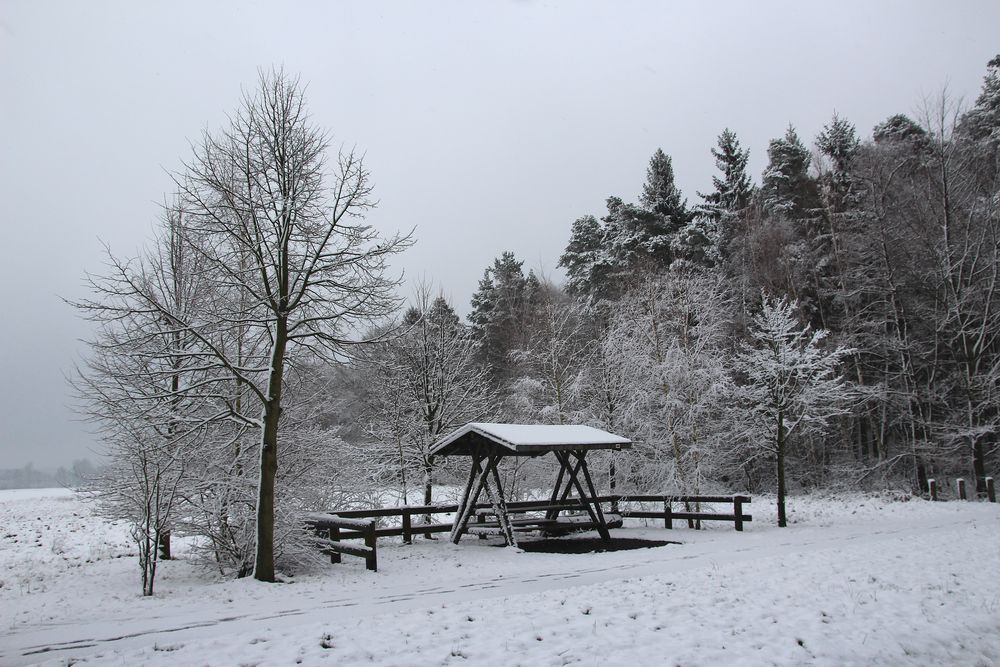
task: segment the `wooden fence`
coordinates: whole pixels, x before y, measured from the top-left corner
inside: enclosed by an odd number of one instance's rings
[[[329,554],[331,563],[340,563],[342,554],[365,558],[367,570],[377,571],[376,522],[343,517],[336,514],[325,514],[319,513],[308,516],[305,523],[316,532],[322,549]],[[364,546],[344,543],[341,539],[358,537],[364,538]]]
[[[991,476],[984,479],[985,485],[985,490],[984,494],[987,501],[993,503],[997,502],[994,480]],[[968,500],[968,496],[967,492],[965,479],[960,478],[955,480],[956,486],[956,495],[959,500]],[[928,479],[928,496],[931,501],[939,501],[939,488],[935,479]]]
[[[414,536],[451,532],[452,523],[431,523],[426,520],[436,514],[452,514],[458,511],[458,504],[409,506],[339,511],[309,515],[305,523],[318,533],[322,548],[329,553],[332,563],[340,563],[341,553],[365,558],[368,570],[377,571],[377,557],[376,540],[380,537],[402,537],[404,543],[411,543]],[[752,502],[749,496],[624,495],[607,495],[596,498],[597,502],[611,505],[611,511],[625,517],[664,520],[664,528],[673,529],[673,520],[687,520],[691,526],[697,521],[733,521],[736,531],[743,531],[744,523],[752,521],[752,516],[743,512],[743,506]],[[558,510],[586,511],[586,506],[577,499],[569,499],[562,502],[553,503],[543,500],[507,502],[508,511],[514,512]],[[701,510],[701,504],[732,504],[732,513],[716,513]],[[387,526],[378,526],[378,519],[398,518],[400,522]],[[364,539],[364,546],[344,543],[347,539]],[[488,510],[493,506],[484,503],[476,506],[476,510]],[[423,523],[416,523],[415,519],[425,518]],[[675,509],[677,503],[683,507]]]
[[[625,509],[618,512],[622,517],[660,519],[664,520],[664,528],[673,529],[673,520],[687,520],[689,526],[701,521],[729,521],[735,523],[735,530],[742,531],[744,522],[752,522],[752,515],[743,513],[743,505],[751,503],[750,496],[698,496],[676,495],[669,496],[657,495],[633,495],[619,497],[619,502],[662,503],[662,509],[652,511],[644,509],[635,510]],[[732,513],[721,514],[712,512],[702,511],[701,504],[732,504],[733,509]],[[674,504],[680,504],[684,507],[679,512],[674,509]]]

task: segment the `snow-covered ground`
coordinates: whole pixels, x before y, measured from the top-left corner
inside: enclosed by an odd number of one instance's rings
[[[349,664],[424,665],[454,664],[541,665],[774,665],[1000,665],[1000,504],[893,502],[872,497],[791,498],[791,527],[776,529],[770,499],[754,498],[754,521],[743,534],[724,523],[703,531],[629,527],[614,535],[680,541],[660,548],[577,555],[522,553],[470,538],[455,546],[442,540],[405,546],[387,540],[379,544],[379,573],[366,572],[360,559],[344,557],[344,563],[276,585],[223,579],[183,558],[162,564],[155,598],[139,597],[138,571],[125,530],[100,520],[69,491],[0,491],[0,664],[228,665]]]

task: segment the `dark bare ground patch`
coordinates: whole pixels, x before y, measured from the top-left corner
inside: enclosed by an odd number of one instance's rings
[[[612,538],[610,542],[605,543],[598,537],[586,537],[584,538],[555,538],[532,540],[519,540],[518,545],[523,551],[537,553],[581,554],[652,548],[681,543],[676,541],[642,539],[634,538]]]

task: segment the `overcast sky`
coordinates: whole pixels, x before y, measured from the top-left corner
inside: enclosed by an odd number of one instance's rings
[[[0,345],[0,467],[52,467],[91,455],[92,439],[73,417],[64,380],[89,330],[59,298],[81,296],[84,271],[100,270],[102,238],[119,254],[130,255],[149,238],[170,178],[203,128],[218,128],[262,66],[282,65],[309,83],[308,100],[315,120],[342,142],[365,151],[381,203],[369,220],[386,233],[415,226],[418,243],[397,264],[411,280],[423,276],[438,283],[463,313],[484,267],[503,250],[512,250],[529,266],[558,279],[555,266],[576,217],[601,212],[607,195],[636,199],[648,159],[658,146],[673,157],[678,184],[692,202],[710,186],[713,164],[709,151],[722,128],[732,127],[749,150],[755,177],[763,166],[767,142],[792,122],[809,143],[835,110],[868,135],[873,125],[895,112],[911,113],[946,84],[953,95],[975,99],[988,60],[1000,51],[1000,2],[985,2],[539,2],[160,2],[58,2],[0,0],[0,219],[2,226]]]

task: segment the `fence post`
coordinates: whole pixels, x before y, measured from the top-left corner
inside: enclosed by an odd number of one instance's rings
[[[735,525],[735,531],[743,531],[742,496],[734,496],[733,503],[734,503]]]
[[[408,511],[404,511],[402,515],[403,544],[412,544],[412,535],[411,516]]]
[[[928,479],[928,483],[930,498],[931,501],[938,501],[937,492],[937,487],[935,479]]]
[[[967,500],[966,491],[966,485],[964,479],[960,478],[956,480],[957,485],[958,493],[960,500]]]
[[[371,549],[370,553],[366,558],[366,569],[377,572],[376,536],[375,533],[375,522],[371,521],[365,530],[365,545]]]
[[[335,526],[331,526],[328,531],[329,535],[328,535],[331,542],[339,542],[339,527]],[[340,552],[330,551],[330,560],[331,564],[336,564],[341,562],[341,556]]]
[[[991,477],[986,477],[985,480],[988,501],[993,503],[997,502],[994,483],[994,479]]]
[[[672,501],[668,499],[664,499],[664,524],[666,529],[672,529],[672,523],[673,519],[672,514]]]

